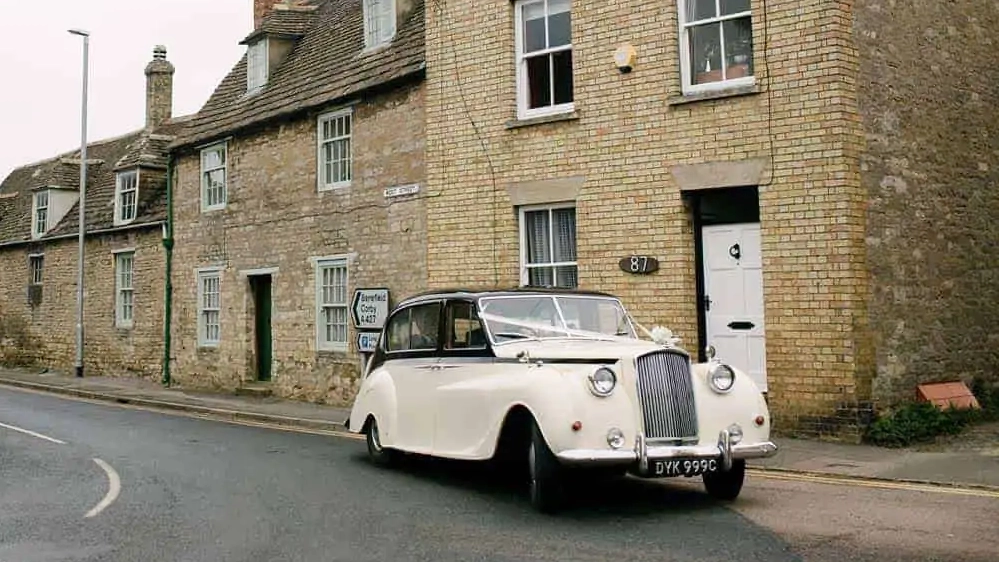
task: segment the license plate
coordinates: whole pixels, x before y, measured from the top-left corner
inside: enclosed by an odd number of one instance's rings
[[[711,472],[716,472],[719,468],[719,463],[717,459],[712,458],[710,459],[679,459],[655,460],[650,462],[651,475],[659,477],[687,476],[687,477],[700,475]]]

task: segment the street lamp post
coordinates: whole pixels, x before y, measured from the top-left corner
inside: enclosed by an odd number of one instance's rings
[[[69,33],[83,37],[83,66],[81,128],[81,154],[79,196],[77,288],[76,358],[75,365],[75,373],[77,377],[83,377],[84,315],[84,252],[85,214],[85,190],[87,178],[87,119],[89,32],[77,29],[69,29]]]

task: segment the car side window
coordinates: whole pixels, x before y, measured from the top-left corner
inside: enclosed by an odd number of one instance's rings
[[[438,302],[411,307],[412,314],[410,326],[410,350],[436,350],[438,346],[440,315],[440,306]]]
[[[437,349],[439,336],[440,310],[440,304],[436,302],[413,306],[399,312],[393,316],[389,323],[386,350],[390,352],[415,351],[432,351]]]
[[[484,349],[486,345],[486,339],[482,325],[477,315],[475,306],[472,302],[464,301],[457,301],[448,303],[446,319],[446,343],[445,348],[450,350],[457,349]]]
[[[411,313],[412,309],[407,308],[394,315],[390,321],[387,332],[387,341],[386,350],[390,352],[396,352],[410,350],[410,324]]]

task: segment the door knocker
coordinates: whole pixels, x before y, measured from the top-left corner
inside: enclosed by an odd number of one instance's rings
[[[741,256],[741,252],[740,245],[736,243],[729,248],[729,252],[730,256],[737,260],[739,260]]]

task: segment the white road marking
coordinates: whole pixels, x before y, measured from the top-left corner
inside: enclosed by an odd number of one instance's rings
[[[52,442],[58,444],[66,444],[65,442],[42,434],[18,427],[2,423],[0,423],[0,427],[3,427],[8,429],[26,434],[34,437]]]
[[[109,488],[107,493],[103,499],[88,512],[84,517],[91,518],[99,514],[116,500],[120,492],[121,487],[119,475],[111,466],[104,461],[98,458],[92,460],[99,465],[106,473],[109,481]]]

